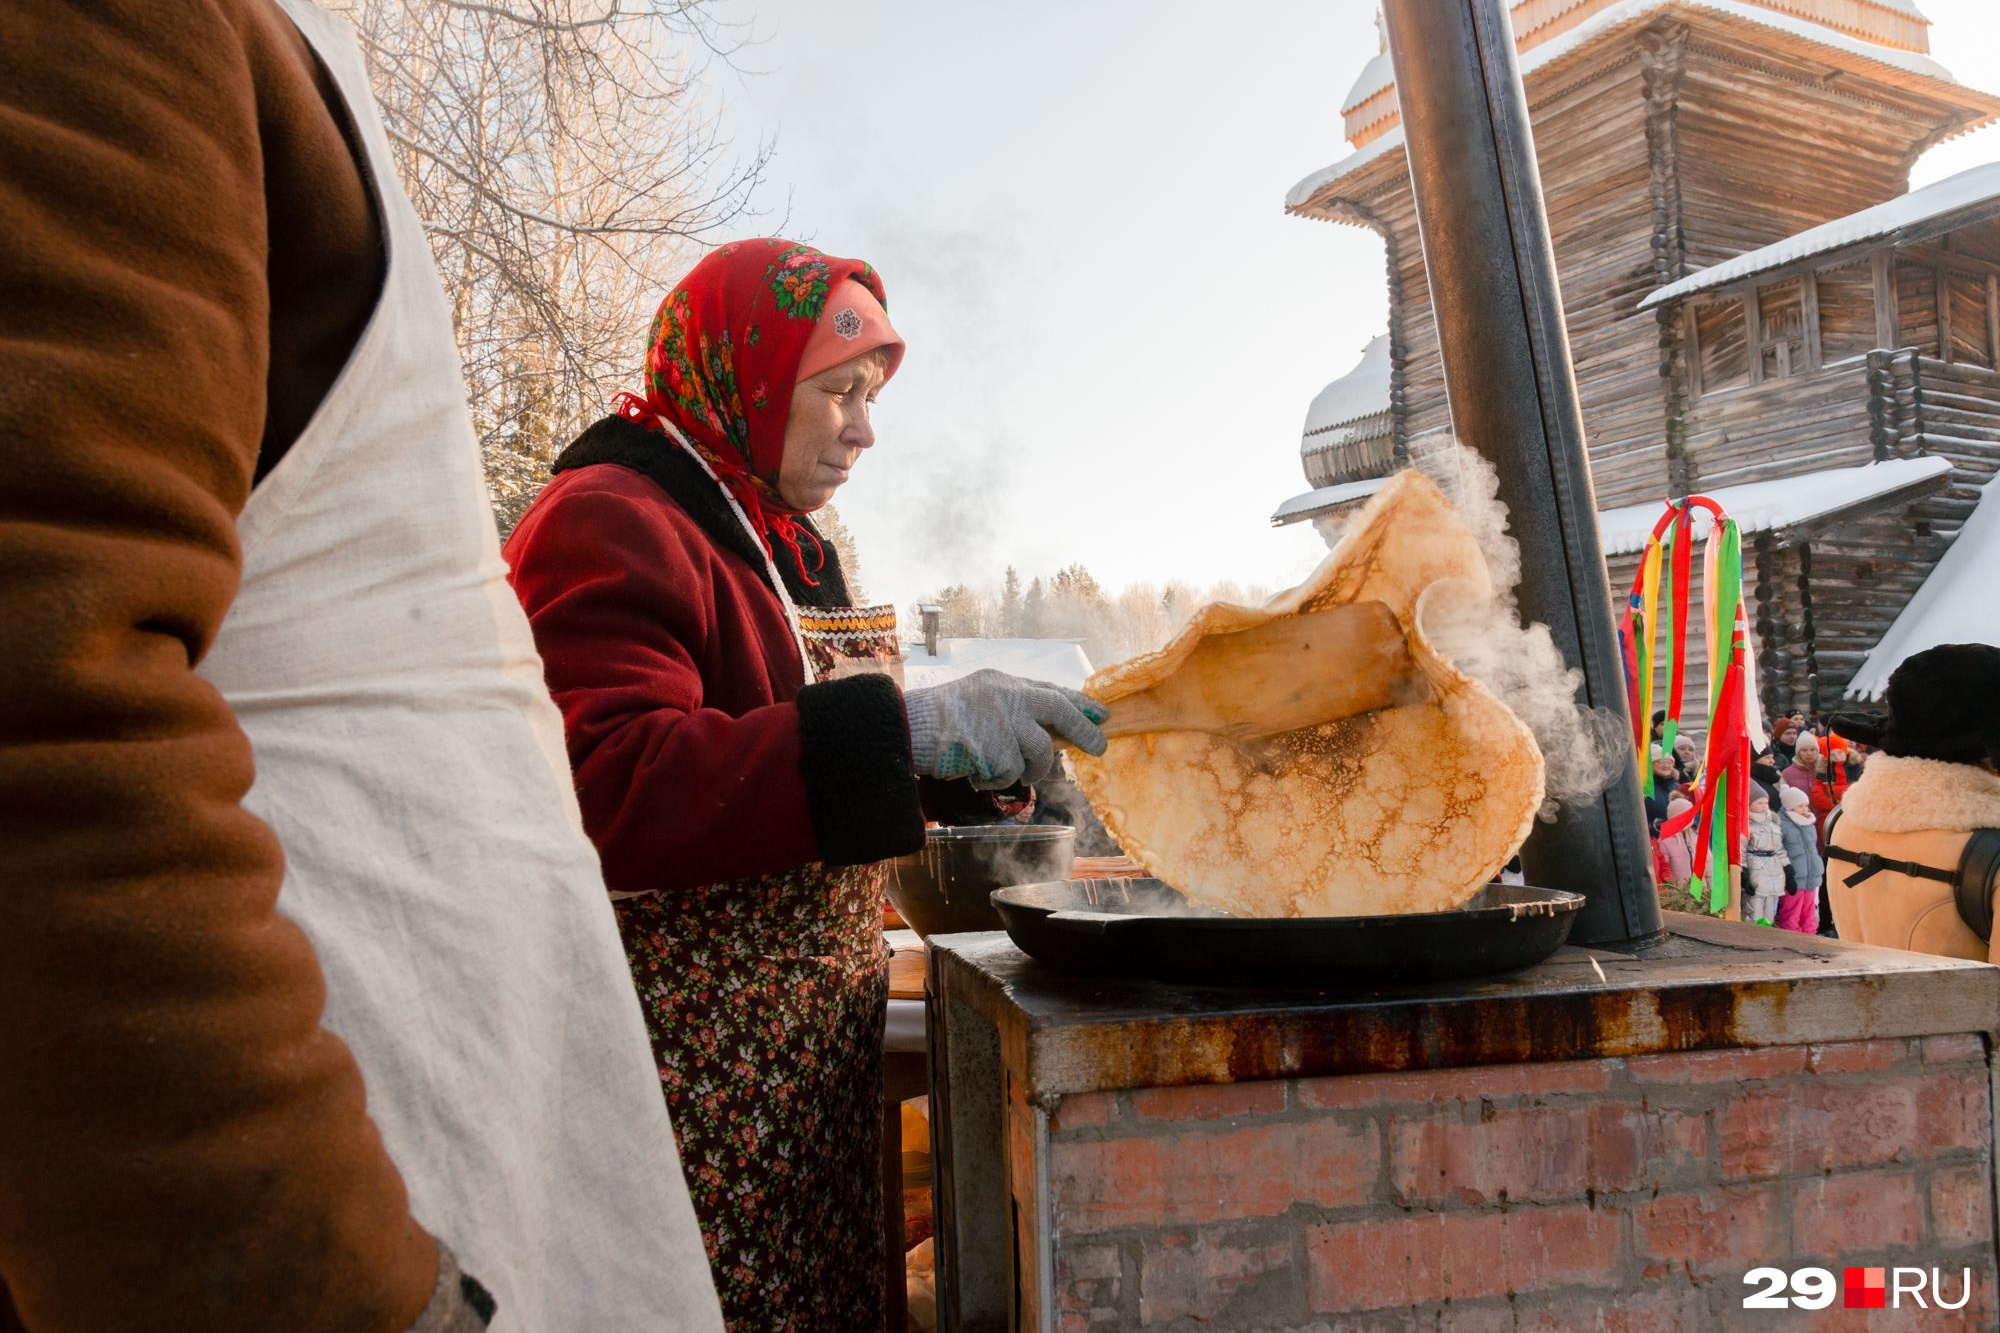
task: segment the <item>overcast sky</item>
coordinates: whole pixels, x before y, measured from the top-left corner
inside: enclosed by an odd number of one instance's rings
[[[1339,116],[1343,94],[1377,46],[1372,0],[1259,1],[1227,7],[1174,0],[1019,0],[1003,5],[880,0],[733,0],[763,38],[738,60],[750,73],[715,77],[724,129],[741,146],[777,139],[761,202],[793,234],[881,269],[909,355],[876,409],[879,442],[836,501],[857,539],[868,593],[901,606],[949,582],[997,582],[1009,562],[1027,577],[1079,559],[1108,587],[1170,579],[1283,586],[1304,574],[1324,550],[1307,525],[1271,530],[1268,513],[1303,488],[1298,433],[1309,399],[1387,325],[1382,247],[1370,232],[1285,216],[1281,201],[1294,181],[1348,153]],[[1924,0],[1936,54],[1963,81],[2000,90],[2000,18],[1995,0]],[[2000,156],[2000,133],[1986,131],[1937,148],[1919,166],[1916,184]]]

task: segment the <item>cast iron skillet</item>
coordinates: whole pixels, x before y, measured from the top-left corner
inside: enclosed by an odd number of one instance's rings
[[[1566,891],[1491,884],[1462,908],[1449,912],[1342,918],[1239,918],[1193,906],[1156,878],[1127,880],[1068,880],[1015,886],[993,892],[992,901],[1017,947],[1044,964],[1068,972],[1197,984],[1350,988],[1388,982],[1461,978],[1515,971],[1545,959],[1565,942],[1584,898]]]

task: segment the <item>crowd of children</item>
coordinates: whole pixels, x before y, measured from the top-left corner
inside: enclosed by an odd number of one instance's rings
[[[1826,821],[1865,762],[1864,748],[1801,713],[1778,720],[1767,747],[1755,755],[1740,883],[1732,897],[1743,920],[1810,934],[1834,935],[1831,914],[1824,906]],[[1691,826],[1665,836],[1662,830],[1690,808],[1689,793],[1698,776],[1701,748],[1695,737],[1682,731],[1669,748],[1664,742],[1664,712],[1652,718],[1653,793],[1647,800],[1662,905],[1670,910],[1705,911],[1690,895],[1696,837]]]

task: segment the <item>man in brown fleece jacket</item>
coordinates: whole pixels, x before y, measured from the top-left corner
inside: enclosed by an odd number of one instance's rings
[[[491,1305],[412,1217],[403,1183],[367,1113],[355,1059],[320,1023],[325,985],[304,934],[275,910],[284,865],[277,839],[241,805],[252,780],[251,748],[219,693],[194,674],[235,595],[242,563],[234,523],[254,484],[302,430],[361,334],[385,273],[373,206],[320,67],[296,29],[266,0],[0,0],[0,1328],[83,1331],[476,1329]]]

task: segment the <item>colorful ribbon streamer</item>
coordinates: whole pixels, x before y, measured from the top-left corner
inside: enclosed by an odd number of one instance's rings
[[[1741,534],[1737,524],[1711,498],[1694,495],[1668,504],[1646,544],[1618,631],[1644,791],[1652,796],[1651,731],[1659,648],[1657,626],[1664,624],[1669,670],[1662,746],[1670,753],[1680,729],[1690,634],[1697,624],[1690,604],[1697,509],[1711,517],[1704,554],[1700,622],[1709,648],[1708,693],[1709,728],[1703,755],[1690,796],[1693,808],[1663,825],[1662,838],[1693,827],[1695,844],[1690,895],[1712,914],[1728,907],[1730,876],[1741,869],[1751,787],[1749,768],[1754,746],[1762,742],[1762,712],[1755,697],[1755,663],[1744,614]],[[1663,572],[1669,582],[1666,606],[1659,606]]]

